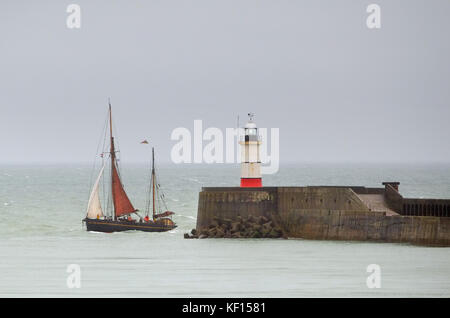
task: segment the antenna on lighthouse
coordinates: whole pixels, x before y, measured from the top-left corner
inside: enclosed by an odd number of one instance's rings
[[[253,121],[253,119],[255,115],[254,113],[250,112],[249,114],[248,112],[249,121]]]

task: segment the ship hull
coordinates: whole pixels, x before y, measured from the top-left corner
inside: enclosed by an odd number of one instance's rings
[[[103,232],[110,233],[114,232],[131,231],[158,232],[165,232],[176,228],[176,224],[164,224],[164,222],[139,222],[119,221],[107,220],[89,219],[87,218],[82,221],[86,224],[87,231]]]

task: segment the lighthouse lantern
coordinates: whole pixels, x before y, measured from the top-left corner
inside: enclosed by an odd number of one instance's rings
[[[244,128],[244,138],[240,141],[241,149],[241,178],[240,187],[262,187],[262,179],[260,169],[261,162],[260,159],[259,148],[261,143],[261,139],[258,133],[258,129],[256,125],[253,120],[254,115],[252,113],[248,113],[249,119]]]

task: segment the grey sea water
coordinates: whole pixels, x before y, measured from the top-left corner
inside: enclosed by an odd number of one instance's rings
[[[214,165],[204,166],[161,166],[159,172],[161,185],[165,192],[169,208],[177,213],[174,219],[179,227],[168,233],[127,232],[108,234],[87,232],[82,226],[81,220],[84,216],[92,177],[92,165],[0,165],[0,297],[34,296],[91,297],[111,296],[130,297],[186,297],[190,296],[209,297],[401,297],[450,297],[450,249],[412,246],[403,244],[298,240],[244,239],[236,240],[226,239],[184,240],[182,234],[195,227],[198,193],[202,186],[236,186],[239,181],[239,169],[235,166]],[[264,185],[350,185],[381,186],[381,181],[392,180],[401,181],[400,192],[407,197],[450,198],[450,165],[299,164],[282,166],[278,174],[264,177]],[[131,199],[137,208],[144,209],[148,179],[148,167],[144,165],[129,165],[122,168],[123,181]],[[369,289],[366,284],[367,275],[366,269],[369,264],[378,264],[381,268],[381,289]],[[81,269],[81,288],[68,288],[66,282],[68,275],[66,271],[69,264],[79,264]]]

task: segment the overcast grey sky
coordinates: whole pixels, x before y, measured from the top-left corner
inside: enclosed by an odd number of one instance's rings
[[[170,148],[176,143],[170,140],[171,131],[179,126],[193,129],[193,119],[203,119],[205,126],[234,127],[238,113],[242,119],[249,110],[255,112],[258,125],[262,127],[280,127],[281,163],[307,161],[450,161],[450,0],[421,1],[279,0],[190,0],[130,0],[112,1],[73,0],[35,1],[1,0],[0,5],[0,162],[92,162],[107,112],[107,98],[111,97],[123,162],[147,161],[148,149],[138,143],[146,137],[157,147],[160,160],[170,161]],[[82,27],[78,30],[66,28],[66,7],[71,3],[80,4],[82,12]],[[366,6],[374,2],[381,6],[381,30],[371,30],[366,27]]]

